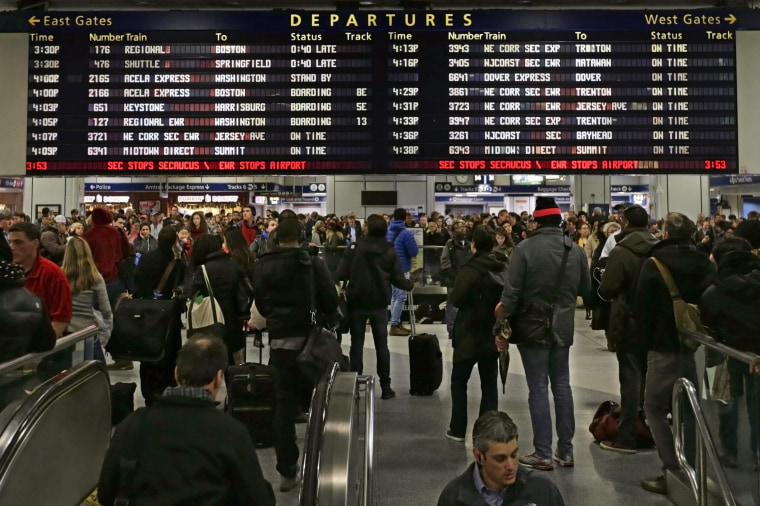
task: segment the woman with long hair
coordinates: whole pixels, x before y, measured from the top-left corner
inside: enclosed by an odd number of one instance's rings
[[[84,233],[84,225],[80,222],[75,222],[70,226],[69,231],[69,238],[67,238],[67,240],[74,236],[79,237],[81,237]]]
[[[105,322],[112,322],[112,313],[104,279],[97,269],[88,243],[80,237],[73,237],[67,242],[62,265],[62,269],[68,280],[72,291],[72,318],[67,328],[67,332],[75,332],[83,329],[95,323],[95,309],[101,312]],[[105,358],[98,337],[85,340],[85,360],[98,360],[105,363]],[[92,304],[96,299],[97,307]]]
[[[197,211],[192,214],[189,229],[190,235],[193,241],[197,240],[200,236],[208,234],[208,225],[205,219],[205,217],[202,211]]]
[[[158,243],[155,237],[151,236],[151,226],[149,222],[143,222],[140,226],[139,235],[132,242],[136,254],[142,255],[158,249]]]
[[[245,335],[242,324],[250,318],[250,307],[242,279],[245,275],[243,271],[233,259],[222,248],[222,243],[219,237],[211,235],[204,235],[199,238],[194,245],[190,262],[194,273],[191,294],[199,293],[205,297],[209,294],[202,268],[204,267],[215,298],[218,302],[224,316],[225,323],[223,339],[228,349],[228,357],[232,366],[235,362],[233,354],[245,346]]]

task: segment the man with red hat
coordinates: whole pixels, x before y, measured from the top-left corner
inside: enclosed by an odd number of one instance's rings
[[[118,263],[129,254],[129,245],[125,234],[119,232],[112,224],[112,214],[104,208],[98,207],[93,210],[91,215],[92,226],[83,236],[89,245],[97,268],[106,283],[106,288],[112,308],[120,294],[125,291],[125,286],[119,277]]]
[[[528,401],[533,431],[534,453],[520,457],[520,462],[525,466],[548,471],[554,468],[553,460],[563,467],[573,467],[573,441],[575,426],[573,398],[569,378],[569,348],[573,343],[575,310],[577,295],[587,296],[590,291],[590,278],[587,259],[584,250],[565,235],[560,227],[562,213],[553,198],[538,197],[533,215],[538,228],[516,246],[510,258],[509,279],[505,285],[501,300],[507,317],[511,317],[513,334],[511,339],[518,347],[524,367],[529,391]],[[558,440],[556,450],[552,456],[552,424],[548,393],[548,384],[550,380],[554,399]],[[529,326],[530,318],[550,321],[548,328],[542,325],[540,329]],[[498,351],[503,351],[508,343],[497,336],[495,340]]]

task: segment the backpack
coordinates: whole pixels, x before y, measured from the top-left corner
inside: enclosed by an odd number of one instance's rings
[[[672,299],[675,321],[679,336],[679,339],[685,350],[694,351],[699,347],[699,343],[683,335],[680,330],[682,328],[700,333],[705,334],[706,330],[702,323],[700,312],[696,304],[692,304],[683,300],[672,276],[668,268],[660,261],[652,256],[652,261],[658,269],[664,281]]]

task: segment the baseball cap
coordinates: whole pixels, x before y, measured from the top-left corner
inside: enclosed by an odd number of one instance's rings
[[[63,223],[63,224],[67,223],[67,220],[65,216],[61,215],[57,215],[54,219],[55,223]]]

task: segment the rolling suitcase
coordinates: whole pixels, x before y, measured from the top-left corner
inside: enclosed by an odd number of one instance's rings
[[[247,363],[240,365],[229,366],[225,374],[225,378],[227,389],[227,409],[230,415],[241,422],[247,427],[255,446],[259,448],[271,447],[274,443],[274,420],[276,399],[271,366],[261,364],[261,348],[259,363]]]
[[[408,298],[411,332],[408,340],[410,363],[410,395],[432,395],[434,391],[438,389],[442,381],[443,369],[441,352],[438,339],[435,335],[426,333],[416,334],[416,319],[412,292],[410,290]]]

